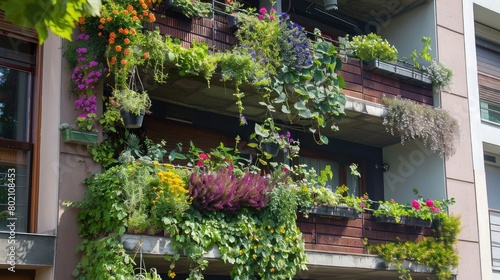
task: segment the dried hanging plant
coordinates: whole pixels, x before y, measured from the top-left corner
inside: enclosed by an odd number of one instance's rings
[[[439,152],[440,156],[444,155],[447,158],[455,154],[460,137],[460,126],[457,120],[444,110],[426,105],[420,104],[399,97],[395,99],[384,98],[383,101],[387,106],[387,114],[385,115],[383,123],[386,127],[387,131],[393,135],[400,134],[402,144],[406,141],[417,138],[421,139],[426,147],[435,152]]]

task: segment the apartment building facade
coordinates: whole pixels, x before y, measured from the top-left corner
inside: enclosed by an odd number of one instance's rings
[[[496,128],[500,105],[495,103],[496,73],[495,63],[496,21],[500,7],[492,1],[396,1],[339,1],[337,11],[325,10],[323,3],[312,1],[278,1],[275,6],[278,11],[289,13],[292,20],[311,30],[315,27],[334,40],[347,34],[351,36],[375,32],[396,46],[402,56],[409,57],[412,50],[420,48],[422,36],[431,38],[433,56],[453,70],[454,78],[452,86],[439,92],[428,82],[375,70],[358,60],[347,60],[340,73],[347,83],[342,91],[346,96],[346,116],[338,124],[340,131],[330,135],[330,145],[317,146],[308,134],[295,127],[294,134],[301,139],[301,162],[320,168],[329,164],[339,176],[333,179],[332,185],[348,184],[358,196],[367,192],[373,200],[410,201],[414,196],[412,189],[417,187],[424,196],[440,199],[455,197],[456,202],[449,211],[461,217],[462,227],[457,248],[460,260],[454,272],[457,279],[495,279],[496,250],[495,211],[495,188],[499,172],[494,162],[500,153]],[[60,138],[59,124],[72,122],[75,116],[73,101],[69,96],[71,71],[63,55],[65,42],[52,34],[42,46],[36,45],[36,34],[29,30],[18,28],[2,20],[0,26],[1,41],[0,66],[12,86],[0,93],[2,114],[0,163],[6,175],[15,174],[16,181],[5,181],[5,201],[1,202],[5,210],[9,210],[8,190],[15,183],[16,220],[4,217],[0,241],[2,279],[72,279],[71,273],[80,259],[75,249],[81,241],[77,233],[76,209],[65,207],[63,201],[80,201],[87,187],[81,183],[88,175],[99,171],[100,166],[92,161],[85,145],[64,143]],[[210,89],[200,79],[172,75],[165,86],[144,80],[153,101],[152,115],[146,116],[143,132],[155,140],[166,139],[169,151],[179,142],[193,141],[203,148],[215,147],[221,142],[231,145],[235,135],[250,135],[248,128],[237,126],[234,103],[223,83],[213,80]],[[346,222],[314,216],[297,220],[303,236],[309,261],[307,270],[296,275],[297,279],[329,279],[335,275],[344,279],[398,279],[398,271],[379,258],[366,252],[363,242],[364,238],[385,242],[401,238],[409,239],[432,234],[430,230],[411,227],[388,229],[367,217]],[[388,133],[382,123],[384,112],[382,98],[396,96],[445,109],[458,119],[461,127],[461,140],[456,153],[447,159],[433,153],[419,141],[410,141],[401,146],[399,138]],[[181,38],[187,47],[193,38],[223,51],[236,43],[234,32],[227,27],[227,14],[218,11],[210,18],[188,20],[173,15],[170,10],[157,13],[157,21],[147,28],[158,26],[163,34]],[[139,239],[146,238],[151,246],[145,249],[148,263],[165,273],[163,256],[169,252],[163,237],[142,237],[138,235],[127,235],[123,245],[131,252]],[[208,253],[211,260],[206,279],[229,278],[228,266],[223,265],[218,255]],[[415,280],[435,277],[431,269],[409,263],[409,267]],[[258,122],[266,114],[256,106],[246,108],[247,119]],[[362,175],[359,179],[350,177],[347,171],[350,163],[359,164]],[[178,274],[188,273],[188,264],[180,265]],[[248,4],[256,8],[266,4],[249,0]],[[9,223],[15,222],[15,231],[9,230]],[[8,242],[16,240],[14,248]],[[106,88],[99,95],[106,95]]]

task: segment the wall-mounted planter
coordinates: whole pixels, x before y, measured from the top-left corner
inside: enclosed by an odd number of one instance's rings
[[[396,218],[392,216],[386,216],[382,215],[384,216],[376,216],[375,219],[378,222],[384,223],[399,224],[410,226],[425,227],[431,227],[432,225],[432,221],[419,218],[415,217],[410,217],[404,216],[400,217],[399,221],[396,221]]]
[[[350,218],[361,218],[361,213],[357,211],[353,208],[352,207],[336,206],[332,206],[318,205],[320,206],[313,207],[311,211],[312,214],[327,216],[343,217]]]
[[[238,28],[241,23],[238,20],[235,16],[229,15],[228,14],[227,19],[228,29],[229,27],[230,31],[235,32]]]
[[[426,84],[432,84],[431,77],[426,73],[422,71],[417,69],[411,65],[397,64],[379,60],[381,59],[376,59],[368,62],[368,66],[370,70],[376,71],[400,78],[405,80],[409,80],[414,82]]]
[[[97,140],[98,136],[97,132],[81,131],[75,129],[67,128],[69,129],[65,129],[61,130],[61,132],[62,140],[66,143],[87,144],[93,144],[97,143]]]

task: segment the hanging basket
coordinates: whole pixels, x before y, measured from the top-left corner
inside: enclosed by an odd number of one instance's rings
[[[279,146],[277,143],[269,142],[264,142],[260,144],[263,151],[273,156],[274,157],[278,155],[279,151]]]
[[[141,110],[139,115],[136,115],[129,111],[122,109],[120,111],[124,124],[125,127],[128,128],[134,129],[142,127],[143,120],[145,112],[144,110]]]

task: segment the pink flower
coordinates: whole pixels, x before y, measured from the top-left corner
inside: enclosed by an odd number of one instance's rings
[[[429,207],[433,207],[434,205],[434,201],[430,199],[427,199],[426,201],[426,205]]]
[[[364,205],[366,204],[361,202],[359,205],[361,208],[365,208],[366,205]]]
[[[201,167],[205,165],[204,164],[202,161],[198,161],[197,164],[197,166]]]
[[[436,207],[431,207],[431,211],[435,213],[440,213],[440,209]]]
[[[420,205],[419,201],[415,200],[411,200],[413,201],[411,203],[413,208],[417,210],[419,210],[421,205]]]
[[[227,167],[228,171],[231,172],[233,171],[233,165],[232,167],[231,165]]]
[[[263,14],[267,13],[267,9],[264,7],[263,7],[259,9],[259,13],[262,14]]]
[[[261,20],[265,19],[265,16],[262,14],[257,17]]]
[[[208,156],[206,154],[202,153],[199,155],[200,160],[201,159],[204,160],[208,159]]]

